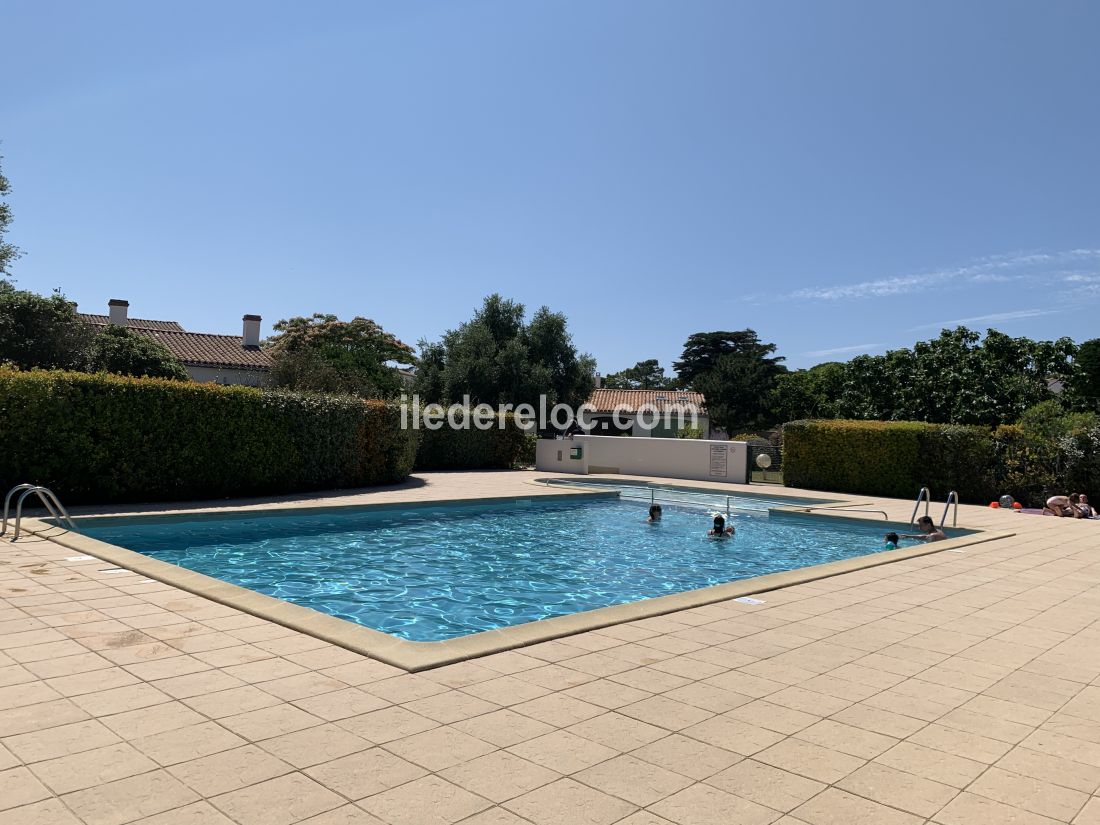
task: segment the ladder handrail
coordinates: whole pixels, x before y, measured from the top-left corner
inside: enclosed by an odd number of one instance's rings
[[[8,509],[11,497],[17,492],[22,491],[16,505],[15,527],[12,542],[16,541],[21,533],[22,508],[25,500],[33,494],[37,496],[43,505],[55,520],[70,530],[75,530],[75,524],[67,510],[61,503],[52,490],[43,486],[30,484],[22,484],[12,489],[8,494],[5,500],[4,522],[0,536],[7,530]]]
[[[76,526],[72,518],[65,507],[57,496],[51,489],[41,486],[38,489],[40,497],[44,493],[53,503],[59,512],[61,516],[55,516],[58,520],[66,523],[69,530],[76,530]]]
[[[11,500],[15,493],[35,487],[36,485],[28,483],[24,483],[13,487],[7,494],[4,501],[3,512],[3,518],[2,527],[0,527],[0,536],[6,535],[9,517],[9,513]]]
[[[929,505],[931,494],[928,487],[922,487],[915,503],[910,522],[911,527],[916,524],[917,514],[922,499],[925,504],[925,516],[928,516],[929,510]]]
[[[947,516],[951,506],[952,502],[954,502],[955,507],[953,515],[952,527],[957,527],[957,519],[959,499],[957,491],[952,491],[948,494],[942,518],[939,526],[942,528],[945,524]]]
[[[67,511],[52,491],[45,487],[36,486],[24,491],[17,502],[16,511],[15,528],[12,541],[16,541],[21,533],[21,527],[22,507],[25,499],[32,494],[36,495],[57,522],[66,522],[68,529],[75,530],[75,525]]]

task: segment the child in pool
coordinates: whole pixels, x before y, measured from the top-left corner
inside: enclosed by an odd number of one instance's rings
[[[652,504],[649,508],[649,513],[646,521],[649,523],[656,523],[661,521],[662,515],[662,507],[658,504]]]
[[[899,538],[898,534],[894,532],[890,532],[885,535],[884,539],[885,543],[884,550],[893,550],[897,549],[899,542]]]
[[[734,536],[735,530],[733,526],[726,526],[725,519],[722,515],[715,515],[713,519],[713,528],[707,533],[708,537],[724,538]]]

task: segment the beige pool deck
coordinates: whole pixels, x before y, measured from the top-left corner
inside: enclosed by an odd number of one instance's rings
[[[760,604],[723,600],[601,627],[413,673],[310,635],[34,536],[0,544],[0,825],[294,825],[517,825],[727,825],[765,823],[823,825],[1100,823],[1100,529],[1099,525],[962,506],[958,523],[1000,537],[754,593]],[[530,484],[542,472],[424,474],[400,488],[212,506],[259,508],[527,496],[558,492]],[[912,502],[768,488],[729,488],[838,499],[908,521]]]

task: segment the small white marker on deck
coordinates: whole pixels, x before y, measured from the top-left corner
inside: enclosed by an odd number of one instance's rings
[[[80,556],[68,557],[64,560],[71,562],[84,561],[91,560],[93,557],[85,555],[78,555]]]
[[[755,605],[763,604],[766,602],[763,600],[757,599],[745,596],[747,597],[741,597],[734,599],[734,601],[746,604]]]

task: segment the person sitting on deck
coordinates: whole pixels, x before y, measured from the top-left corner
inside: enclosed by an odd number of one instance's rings
[[[707,533],[708,537],[723,538],[735,535],[735,530],[733,526],[726,526],[724,517],[720,514],[716,514],[713,519],[713,528]]]
[[[1077,506],[1079,497],[1078,493],[1069,496],[1063,495],[1051,496],[1047,501],[1042,513],[1053,515],[1059,517],[1065,517],[1082,518],[1081,513]]]
[[[1075,494],[1077,498],[1076,508],[1080,514],[1079,518],[1092,519],[1097,517],[1096,511],[1091,506],[1085,493]],[[1073,496],[1070,497],[1072,501]]]
[[[906,538],[915,539],[928,542],[942,540],[946,539],[947,537],[943,530],[936,526],[932,518],[928,516],[921,516],[917,521],[917,526],[921,533],[915,534],[902,534],[900,538]]]

